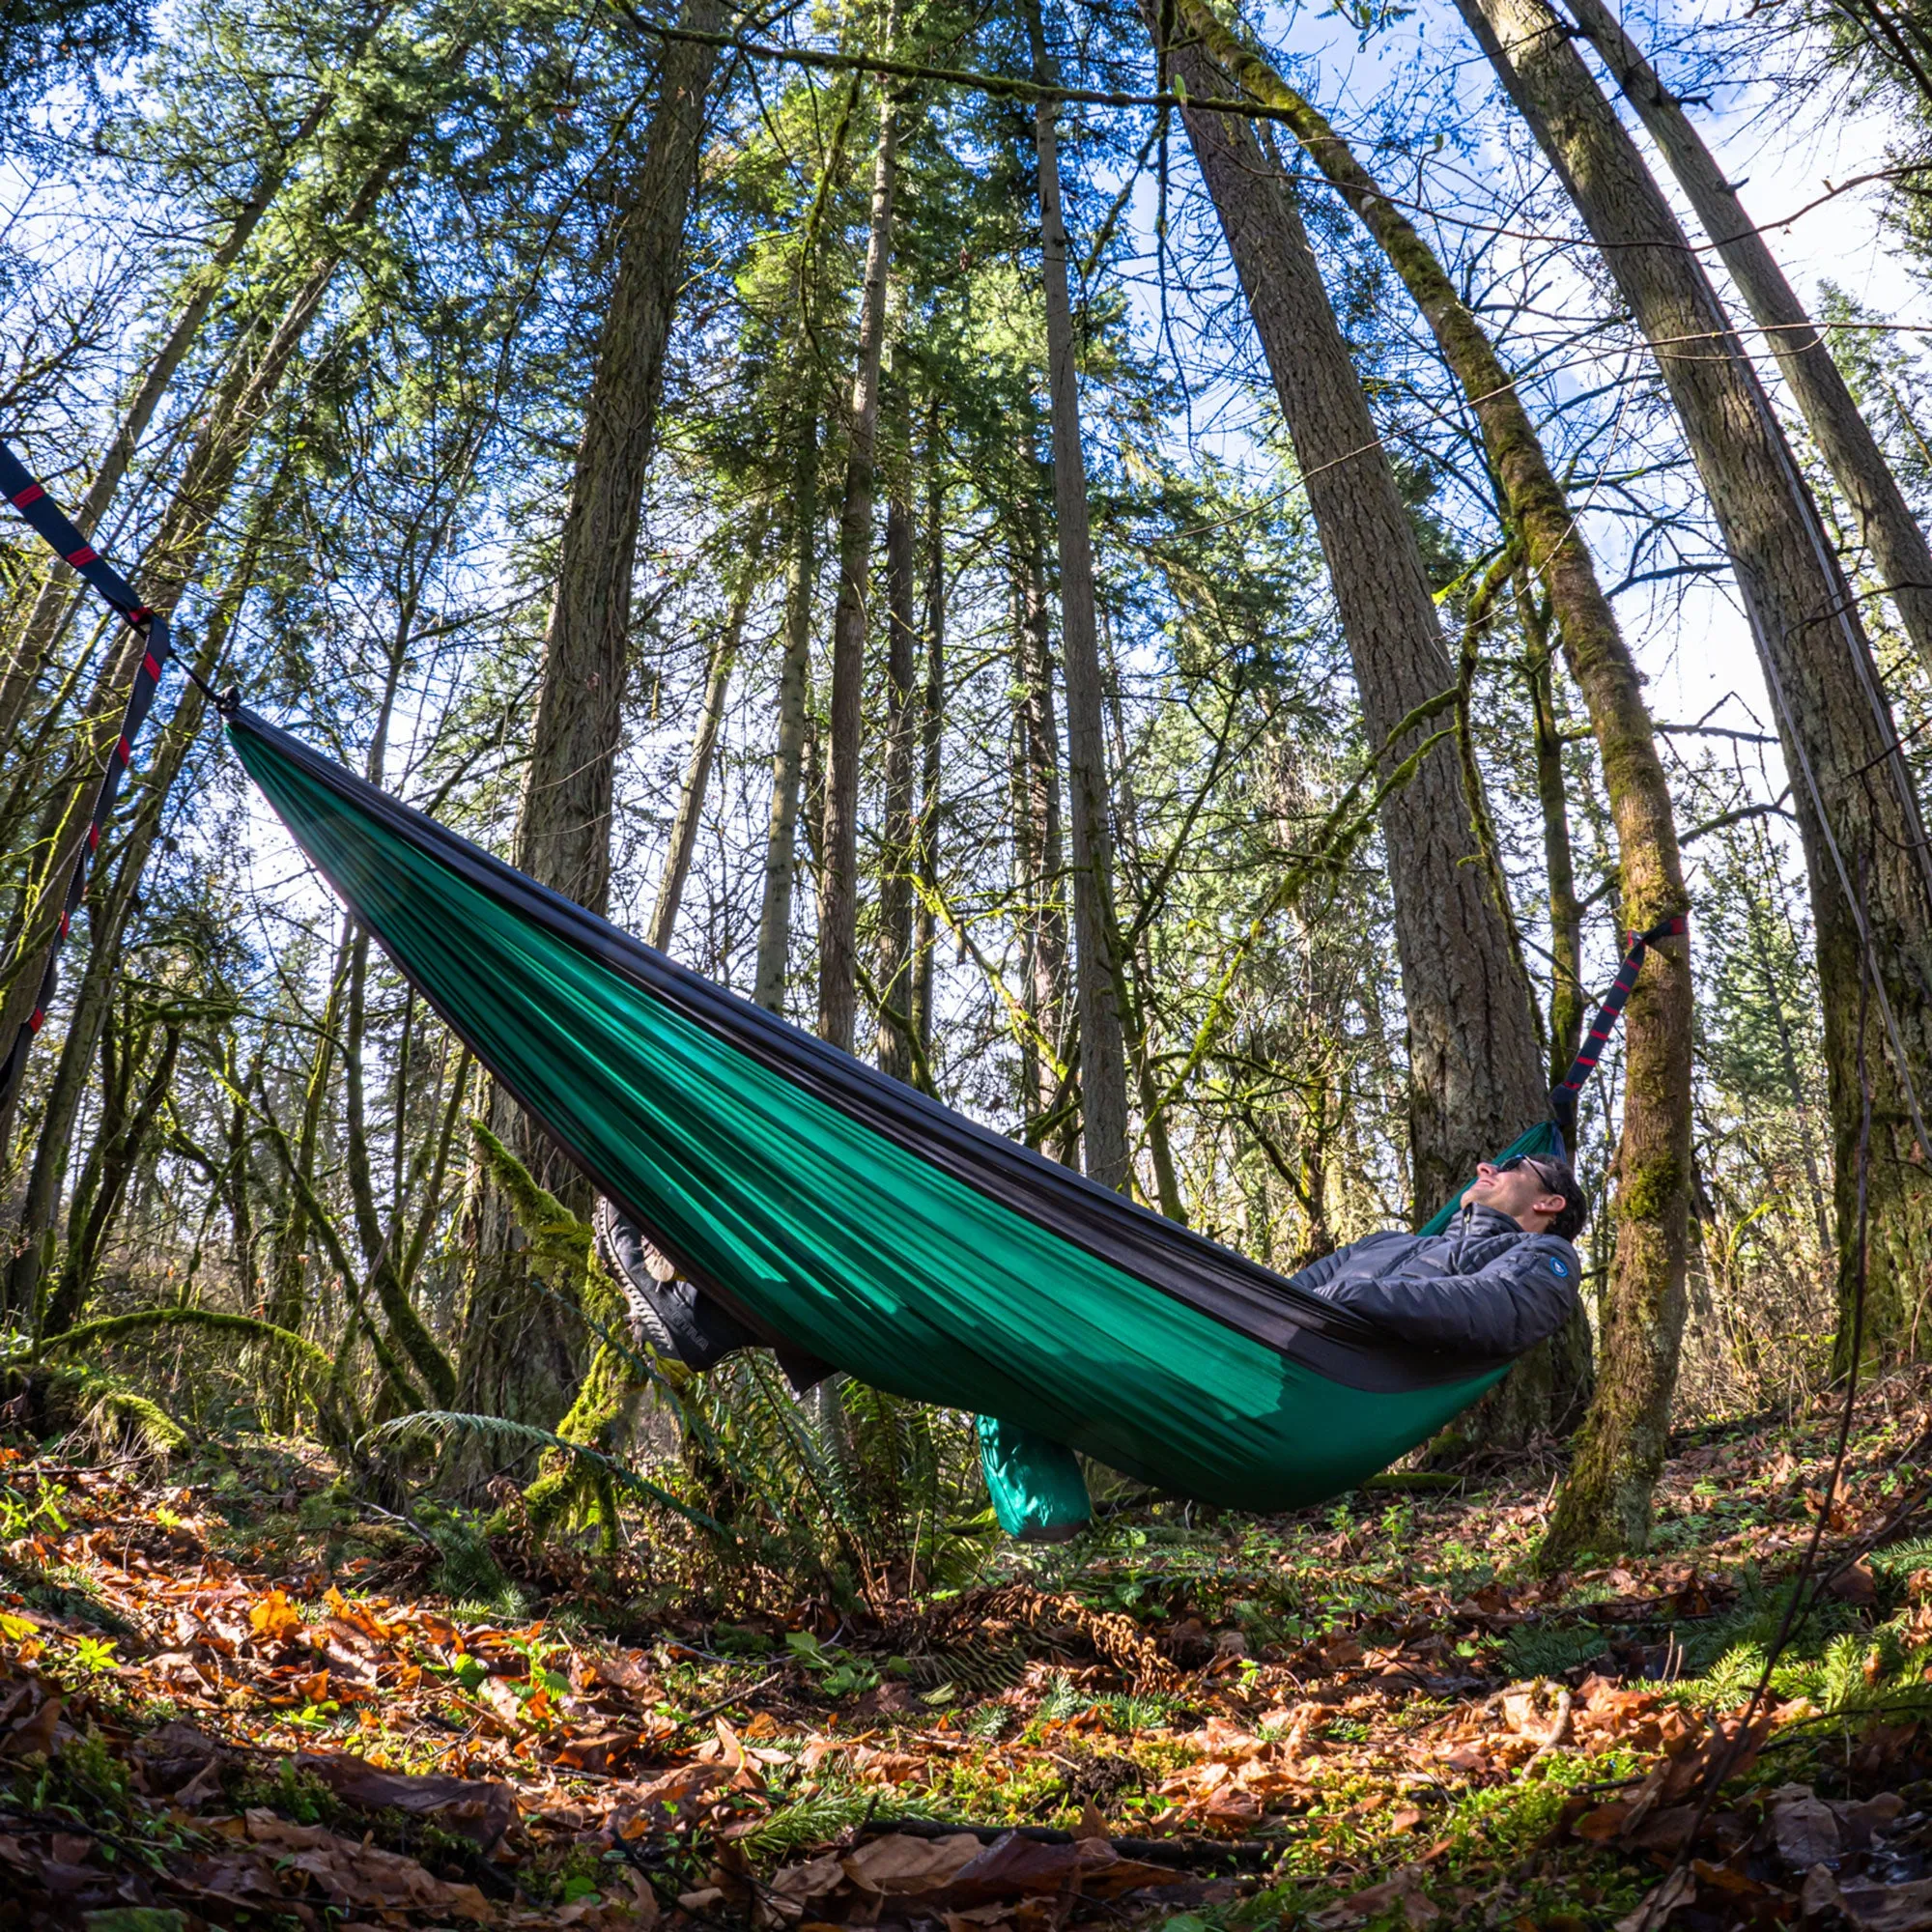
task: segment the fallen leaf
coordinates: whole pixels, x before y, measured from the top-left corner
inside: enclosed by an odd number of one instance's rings
[[[927,1896],[945,1889],[954,1876],[982,1851],[981,1841],[973,1833],[961,1833],[932,1840],[902,1833],[886,1833],[867,1840],[840,1861],[842,1872],[853,1884],[874,1894],[900,1896]]]
[[[276,1587],[251,1606],[248,1613],[249,1625],[258,1636],[268,1642],[286,1642],[304,1629],[303,1619],[281,1588]]]
[[[606,1773],[614,1759],[621,1757],[636,1747],[640,1741],[635,1731],[607,1731],[581,1735],[565,1742],[556,1752],[556,1764],[567,1769]]]
[[[1405,1922],[1418,1932],[1441,1918],[1441,1911],[1423,1892],[1424,1871],[1419,1865],[1407,1865],[1387,1880],[1357,1892],[1314,1916],[1310,1922],[1327,1932],[1399,1910]]]
[[[1861,1557],[1857,1563],[1841,1569],[1831,1577],[1827,1586],[1831,1594],[1853,1605],[1868,1605],[1876,1602],[1877,1584],[1868,1560]]]
[[[1776,1804],[1772,1813],[1772,1828],[1777,1854],[1789,1869],[1803,1873],[1816,1864],[1835,1861],[1841,1851],[1840,1829],[1831,1806],[1811,1795]]]
[[[300,1753],[295,1767],[317,1777],[343,1801],[372,1810],[394,1808],[413,1817],[425,1818],[475,1841],[484,1851],[493,1848],[517,1816],[516,1799],[509,1786],[498,1781],[433,1775],[413,1776],[378,1770],[359,1757],[334,1753]]]
[[[1634,1807],[1627,1802],[1613,1801],[1595,1807],[1574,1821],[1571,1828],[1575,1835],[1594,1844],[1605,1844],[1618,1838],[1631,1823]]]
[[[837,1891],[847,1880],[843,1862],[838,1857],[826,1857],[781,1868],[770,1881],[768,1890],[779,1899],[804,1906]]]
[[[1693,1901],[1696,1893],[1696,1880],[1689,1869],[1680,1869],[1673,1872],[1630,1913],[1616,1922],[1613,1932],[1657,1932],[1677,1909]]]
[[[1837,1903],[1859,1932],[1927,1932],[1932,1926],[1932,1879],[1891,1886],[1854,1885],[1840,1889]]]
[[[65,1701],[58,1695],[49,1695],[37,1680],[29,1680],[4,1709],[0,1709],[0,1725],[12,1720],[11,1725],[0,1738],[0,1756],[21,1757],[51,1752],[55,1731],[62,1715]]]
[[[245,1814],[247,1839],[276,1851],[278,1870],[301,1872],[332,1902],[388,1910],[415,1908],[489,1925],[496,1922],[496,1911],[473,1885],[454,1884],[436,1878],[418,1861],[339,1836],[324,1828],[292,1824],[262,1808]]]

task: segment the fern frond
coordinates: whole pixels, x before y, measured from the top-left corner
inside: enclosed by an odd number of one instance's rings
[[[585,1462],[615,1486],[670,1510],[701,1529],[728,1543],[736,1542],[731,1532],[706,1513],[695,1509],[611,1457],[535,1425],[471,1412],[422,1410],[390,1420],[364,1434],[356,1446],[363,1451],[420,1445],[440,1447],[457,1435],[476,1435],[498,1447],[544,1448]]]

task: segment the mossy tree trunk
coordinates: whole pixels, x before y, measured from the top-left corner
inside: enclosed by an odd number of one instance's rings
[[[1773,699],[1805,857],[1814,917],[1834,1149],[1842,1369],[1854,1294],[1862,1293],[1864,1351],[1875,1362],[1894,1361],[1916,1345],[1932,1273],[1932,1183],[1923,1120],[1932,1089],[1932,857],[1919,802],[1851,586],[1752,366],[1687,236],[1633,141],[1546,0],[1458,0],[1459,10],[1567,188],[1652,348],[1725,543]],[[1872,1118],[1865,1272],[1859,1280],[1857,1149],[1865,1098],[1861,1065],[1870,1073]],[[1867,955],[1877,971],[1863,1024],[1859,991]]]
[[[1369,740],[1378,745],[1456,682],[1412,524],[1318,269],[1292,187],[1244,121],[1187,108],[1182,116],[1232,252],[1293,441],[1350,650]],[[1452,746],[1429,753],[1382,810],[1408,1038],[1410,1137],[1415,1207],[1425,1216],[1466,1182],[1476,1164],[1515,1138],[1544,1109],[1546,1090],[1529,982],[1485,880]],[[1226,98],[1231,87],[1189,25],[1187,40],[1170,50],[1171,68],[1193,96]],[[1391,764],[1415,752],[1423,726],[1390,749]],[[1142,9],[1151,31],[1159,32],[1158,9],[1149,0]]]
[[[1305,150],[1377,241],[1424,318],[1477,419],[1529,576],[1548,596],[1568,665],[1590,712],[1618,835],[1622,911],[1627,924],[1643,928],[1688,908],[1668,785],[1634,661],[1602,588],[1575,515],[1546,458],[1535,425],[1483,328],[1420,234],[1365,170],[1329,123],[1202,0],[1181,0],[1182,18],[1255,98],[1286,110]],[[1553,1547],[1640,1548],[1647,1541],[1650,1498],[1662,1465],[1684,1316],[1690,1173],[1691,1000],[1688,943],[1680,937],[1657,948],[1628,1009],[1625,1105],[1613,1212],[1614,1249],[1603,1358],[1584,1435],[1550,1533]]]
[[[674,41],[664,49],[656,103],[639,160],[626,183],[614,232],[615,270],[603,312],[565,514],[514,847],[518,867],[595,912],[605,912],[609,898],[611,816],[622,701],[629,668],[636,552],[683,259],[683,238],[698,172],[706,98],[718,57],[711,45]],[[470,1253],[457,1402],[459,1407],[552,1427],[570,1402],[586,1357],[581,1330],[565,1303],[531,1280],[502,1202],[476,1169],[467,1217]],[[582,1184],[497,1090],[488,1108],[497,1129],[541,1184],[586,1206]],[[724,0],[686,0],[683,22],[696,31],[715,34],[728,17]],[[452,1481],[475,1475],[473,1455],[450,1459]]]

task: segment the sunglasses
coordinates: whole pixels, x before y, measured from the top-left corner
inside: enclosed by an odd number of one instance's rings
[[[1564,1189],[1545,1165],[1534,1156],[1520,1155],[1496,1164],[1495,1172],[1502,1174],[1520,1169],[1526,1169],[1536,1176],[1539,1181],[1553,1194],[1563,1195]]]

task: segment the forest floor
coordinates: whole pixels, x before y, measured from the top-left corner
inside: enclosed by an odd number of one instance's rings
[[[1009,1550],[970,1588],[839,1616],[807,1603],[791,1617],[639,1616],[597,1573],[520,1572],[493,1605],[451,1600],[451,1557],[407,1519],[347,1504],[320,1457],[292,1442],[242,1436],[170,1471],[0,1448],[0,1924],[138,1932],[241,1927],[919,1928],[919,1932],[1056,1932],[1065,1925],[1353,1928],[1849,1926],[1883,1932],[1932,1926],[1932,1544],[1912,1515],[1932,1411],[1932,1381],[1889,1383],[1860,1404],[1841,1484],[1826,1507],[1838,1416],[1831,1401],[1681,1439],[1661,1492],[1655,1550],[1644,1560],[1539,1578],[1531,1563],[1555,1469],[1533,1459],[1435,1492],[1362,1492],[1325,1510],[1269,1519],[1163,1507],[1124,1513],[1063,1550]],[[1754,1713],[1749,1704],[1819,1518],[1826,1519],[1810,1592]]]

